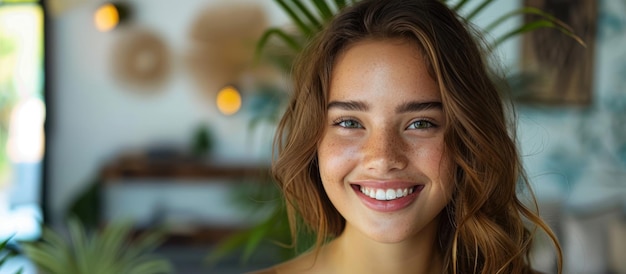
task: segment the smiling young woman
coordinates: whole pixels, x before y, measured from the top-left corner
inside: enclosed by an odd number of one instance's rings
[[[518,180],[525,178],[513,137],[509,135],[504,108],[497,89],[491,80],[478,43],[462,19],[437,0],[364,0],[341,12],[313,42],[299,59],[293,72],[294,94],[277,132],[276,143],[278,154],[273,169],[287,201],[293,232],[297,231],[298,218],[317,233],[317,242],[312,250],[293,260],[267,270],[274,273],[533,273],[528,257],[535,228],[540,226],[553,240],[560,260],[560,248],[552,232],[537,215],[522,204],[516,194]]]
[[[437,222],[435,218],[451,199],[452,189],[449,158],[443,153],[445,120],[439,90],[433,79],[429,76],[420,53],[415,45],[403,40],[364,40],[354,44],[337,58],[329,89],[327,118],[322,137],[317,149],[319,172],[325,192],[334,206],[346,221],[342,237],[354,230],[365,235],[364,239],[382,243],[395,243],[423,238],[435,239]],[[419,233],[430,226],[434,228],[428,230],[432,235]]]

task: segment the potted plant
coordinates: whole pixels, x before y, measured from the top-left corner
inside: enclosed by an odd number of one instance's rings
[[[138,235],[134,235],[131,222],[117,222],[111,223],[96,231],[87,231],[78,219],[70,219],[68,223],[68,239],[47,227],[44,227],[41,240],[37,242],[23,244],[23,251],[26,257],[32,261],[41,272],[53,274],[95,274],[100,273],[104,274],[115,273],[151,274],[172,273],[173,268],[170,262],[155,256],[151,253],[164,241],[164,234],[157,231],[151,231]]]

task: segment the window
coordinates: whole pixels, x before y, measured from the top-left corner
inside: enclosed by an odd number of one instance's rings
[[[0,240],[11,236],[17,240],[33,240],[39,238],[42,219],[43,158],[45,149],[44,123],[46,110],[44,91],[45,74],[44,69],[44,14],[41,1],[0,0],[0,221]]]

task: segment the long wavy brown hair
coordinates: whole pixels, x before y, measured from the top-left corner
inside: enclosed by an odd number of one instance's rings
[[[326,241],[342,234],[346,221],[333,206],[323,188],[317,164],[317,147],[323,133],[331,75],[336,58],[352,44],[365,39],[405,39],[414,42],[425,57],[430,75],[439,85],[446,122],[444,137],[445,149],[453,163],[454,192],[452,201],[440,214],[438,240],[446,271],[452,273],[532,273],[529,256],[532,240],[538,227],[554,242],[560,274],[562,261],[560,247],[554,234],[536,213],[536,203],[531,193],[531,210],[517,197],[520,186],[529,187],[513,135],[514,124],[495,83],[487,65],[482,41],[468,22],[437,0],[364,0],[342,11],[317,35],[296,61],[292,74],[294,94],[278,127],[275,142],[277,153],[273,166],[273,173],[285,196],[293,236],[302,228],[308,228],[317,233],[316,250]]]

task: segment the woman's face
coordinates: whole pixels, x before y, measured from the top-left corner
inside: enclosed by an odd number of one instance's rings
[[[445,122],[438,85],[429,75],[422,56],[414,44],[399,40],[366,40],[354,44],[337,58],[331,79],[327,118],[323,135],[318,148],[319,169],[324,188],[333,204],[346,220],[346,231],[355,230],[378,242],[397,243],[424,235],[434,237],[436,232],[437,216],[448,203],[452,195],[451,164],[444,152],[444,135]]]

